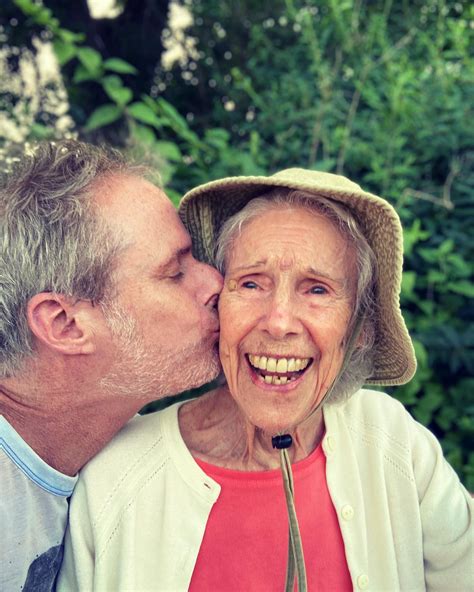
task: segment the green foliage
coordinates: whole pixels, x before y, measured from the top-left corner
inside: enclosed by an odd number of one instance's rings
[[[469,489],[474,490],[473,314],[469,299],[473,296],[471,239],[474,203],[474,115],[474,61],[471,54],[474,14],[469,3],[440,0],[389,1],[278,0],[274,2],[193,0],[194,25],[188,33],[197,38],[200,58],[170,72],[158,72],[158,83],[167,88],[159,97],[134,93],[132,82],[140,73],[138,67],[87,46],[82,35],[63,29],[51,11],[30,0],[14,0],[27,19],[25,26],[45,28],[51,34],[68,92],[70,108],[80,134],[92,141],[107,140],[119,146],[140,145],[147,155],[156,156],[163,182],[174,201],[191,186],[222,176],[265,174],[294,165],[344,174],[392,202],[403,219],[406,257],[401,298],[404,314],[417,352],[418,370],[410,384],[391,390],[419,420],[440,437],[445,453]],[[37,121],[33,130],[36,137],[48,137],[48,127]],[[94,109],[84,108],[84,89],[96,97]]]
[[[164,96],[172,103],[188,109],[194,97],[194,128],[197,132],[218,126],[231,133],[231,145],[253,155],[253,162],[268,172],[295,165],[344,174],[389,200],[396,208],[404,223],[406,256],[401,302],[418,357],[417,376],[407,385],[390,391],[423,423],[439,436],[447,456],[468,487],[474,491],[472,442],[474,433],[473,370],[474,366],[472,309],[468,300],[474,293],[472,281],[472,255],[474,128],[474,62],[469,50],[473,40],[472,9],[465,3],[426,0],[411,2],[347,2],[286,0],[266,5],[247,0],[238,4],[196,1],[193,5],[195,24],[190,33],[199,39],[202,57],[190,71],[199,82],[184,92],[181,84],[170,82]],[[222,172],[213,166],[209,176]],[[183,73],[175,68],[174,77]]]

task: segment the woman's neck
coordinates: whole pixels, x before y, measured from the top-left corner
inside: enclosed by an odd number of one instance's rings
[[[192,455],[200,459],[215,465],[236,470],[248,471],[271,470],[279,467],[279,451],[272,448],[272,434],[267,433],[252,424],[246,419],[230,394],[229,389],[225,385],[198,399],[185,404],[179,409],[179,423],[182,436]],[[321,409],[305,422],[290,432],[294,442],[288,451],[292,463],[306,458],[320,443],[324,434],[324,423]]]

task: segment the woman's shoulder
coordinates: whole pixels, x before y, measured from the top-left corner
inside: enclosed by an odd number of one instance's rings
[[[386,393],[381,391],[363,388],[359,390],[347,399],[343,407],[347,413],[354,414],[360,414],[366,416],[386,416],[387,412],[393,414],[404,416],[408,413],[402,403],[392,396]]]
[[[408,453],[409,443],[418,425],[401,403],[393,397],[383,392],[366,389],[361,389],[343,403],[333,407],[325,417],[330,424],[337,424],[337,429],[343,428],[349,430],[352,438],[374,443],[378,446],[384,445],[390,448],[395,447],[400,452]]]
[[[162,464],[169,455],[164,433],[168,424],[172,423],[177,414],[178,405],[174,405],[169,408],[143,416],[137,415],[130,420],[114,437],[80,472],[80,481],[92,485],[96,489],[101,489],[101,484],[109,490],[112,484],[129,482],[136,474],[145,473],[158,464]]]

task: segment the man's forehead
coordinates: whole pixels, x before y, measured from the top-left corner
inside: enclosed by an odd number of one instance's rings
[[[112,175],[108,178],[105,178],[95,186],[97,208],[100,216],[113,233],[123,244],[130,257],[134,254],[141,259],[160,263],[181,257],[184,252],[190,250],[191,240],[177,213],[176,209],[162,190],[143,179],[129,175]]]
[[[91,191],[95,202],[99,208],[106,207],[112,207],[124,201],[131,204],[143,201],[146,196],[152,196],[153,199],[163,203],[170,202],[163,190],[141,177],[127,172],[113,172],[115,173],[106,174],[95,180],[91,186]]]

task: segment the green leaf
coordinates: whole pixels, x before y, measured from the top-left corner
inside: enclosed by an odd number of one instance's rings
[[[131,89],[124,87],[118,89],[114,89],[107,93],[111,99],[115,101],[118,105],[123,106],[127,105],[131,101],[133,97],[133,93]]]
[[[142,102],[143,102],[152,109],[153,112],[158,113],[158,107],[156,101],[152,99],[149,95],[143,94],[141,96]]]
[[[41,6],[38,5],[31,0],[14,0],[14,4],[27,16],[33,16],[41,10]]]
[[[80,83],[85,81],[96,80],[100,79],[100,74],[98,71],[96,74],[92,73],[81,64],[76,67],[73,77],[73,83]]]
[[[53,43],[53,47],[60,66],[62,66],[69,62],[76,54],[77,48],[72,44],[59,40],[55,40]]]
[[[119,76],[113,75],[106,75],[102,80],[102,84],[105,90],[109,89],[113,89],[122,88],[123,84],[122,80]]]
[[[204,141],[207,145],[212,146],[218,150],[225,150],[229,143],[230,135],[228,131],[224,129],[220,128],[214,128],[206,131],[204,137]]]
[[[31,0],[14,0],[14,4],[27,16],[29,16],[33,19],[35,23],[49,27],[54,30],[58,28],[59,22],[52,14],[51,10],[38,3]]]
[[[453,251],[454,247],[454,241],[451,239],[447,239],[442,242],[438,248],[438,253],[441,255],[446,255],[452,251]]]
[[[59,28],[57,32],[57,37],[66,43],[71,43],[82,42],[86,39],[86,35],[83,33],[79,33],[68,30],[67,29]]]
[[[91,131],[98,128],[103,127],[117,120],[122,116],[123,112],[117,105],[110,104],[106,104],[99,107],[95,110],[93,112],[89,118],[85,127],[85,131]]]
[[[410,298],[413,296],[414,289],[416,282],[416,273],[412,271],[404,271],[402,275],[401,289],[401,293],[403,297]]]
[[[420,368],[428,367],[428,354],[426,349],[424,345],[419,341],[413,338],[413,344],[417,361]]]
[[[421,230],[421,221],[417,218],[410,227],[405,227],[403,233],[404,250],[405,256],[409,256],[412,253],[413,247],[416,244],[420,241],[425,240],[429,237],[429,232]]]
[[[38,123],[34,123],[31,127],[30,132],[33,138],[42,140],[51,138],[55,134],[53,129]]]
[[[127,107],[127,111],[130,116],[139,121],[153,126],[159,130],[162,126],[162,121],[156,115],[148,106],[141,102],[135,102]]]
[[[137,124],[133,126],[132,132],[133,136],[140,142],[147,144],[155,144],[156,136],[152,129],[148,127]]]
[[[426,276],[428,282],[432,284],[437,284],[446,282],[447,278],[447,277],[445,273],[438,270],[429,270]]]
[[[474,299],[474,284],[466,280],[463,280],[455,282],[449,282],[446,288],[452,292],[466,296]]]
[[[157,103],[163,115],[167,117],[172,125],[174,127],[179,129],[188,131],[189,127],[187,122],[171,104],[167,101],[161,98],[157,99]]]
[[[428,248],[421,248],[417,251],[425,261],[429,263],[438,263],[439,258],[439,254],[437,250],[436,249]]]
[[[78,49],[78,57],[80,61],[87,70],[92,73],[98,73],[101,69],[102,61],[102,57],[99,52],[92,48],[88,47],[82,47]]]
[[[168,160],[175,162],[182,162],[182,154],[179,148],[175,143],[167,141],[158,141],[155,145],[159,153]]]
[[[103,62],[103,67],[108,70],[124,74],[137,74],[138,70],[134,66],[123,60],[118,58],[109,58]]]
[[[421,311],[425,313],[428,317],[432,316],[434,312],[434,302],[431,300],[419,300],[417,303]]]
[[[105,91],[108,96],[116,103],[121,106],[125,106],[126,104],[130,102],[133,97],[132,91],[128,88],[123,86],[122,80],[117,76],[108,76],[103,79],[102,85]]]

